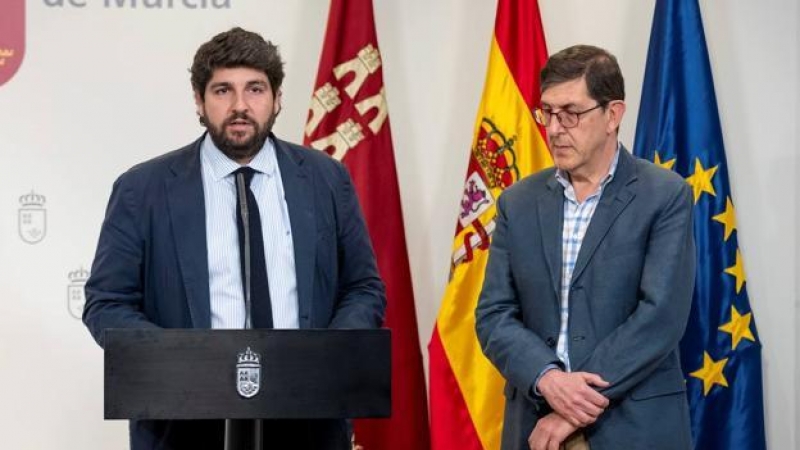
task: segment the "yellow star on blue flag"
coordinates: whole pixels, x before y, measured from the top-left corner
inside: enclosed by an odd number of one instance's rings
[[[755,342],[755,338],[750,329],[750,325],[752,318],[752,313],[741,314],[736,308],[735,306],[731,306],[731,320],[719,327],[719,330],[731,335],[732,343],[732,350],[736,350],[737,347],[742,340],[745,339]]]

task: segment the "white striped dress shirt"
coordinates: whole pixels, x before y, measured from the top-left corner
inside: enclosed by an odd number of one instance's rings
[[[240,329],[244,327],[246,314],[240,265],[238,235],[236,220],[236,191],[233,172],[242,166],[225,156],[215,145],[207,134],[201,146],[201,160],[205,205],[207,249],[208,253],[211,325],[215,329]],[[293,242],[287,206],[273,142],[268,138],[263,147],[248,165],[256,171],[250,187],[258,205],[262,228],[274,328],[290,329],[299,328],[297,289]]]

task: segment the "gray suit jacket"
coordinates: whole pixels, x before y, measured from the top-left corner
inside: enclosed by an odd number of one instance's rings
[[[692,448],[684,380],[679,364],[678,344],[687,323],[694,284],[695,258],[692,217],[692,191],[680,176],[631,155],[622,147],[615,176],[605,188],[585,236],[573,272],[569,306],[569,354],[572,370],[597,373],[612,384],[600,392],[612,401],[596,423],[583,430],[593,450],[640,449],[682,450]],[[554,352],[559,333],[564,189],[555,179],[552,168],[523,179],[507,190],[498,200],[497,223],[491,246],[484,284],[476,312],[476,328],[483,350],[507,381],[503,449],[527,449],[527,439],[539,418],[552,411],[543,399],[533,394],[533,381],[547,364],[561,364]]]
[[[98,343],[104,345],[104,329],[141,327],[188,328],[211,328],[210,300],[204,201],[200,157],[202,137],[193,143],[130,169],[116,181],[106,212],[90,277],[86,285],[86,303],[82,319]],[[291,224],[295,258],[300,328],[375,328],[382,325],[385,306],[385,295],[366,228],[349,175],[342,165],[325,154],[273,138]],[[131,445],[134,450],[199,448],[222,448],[222,423],[212,421],[139,421],[131,423]],[[348,449],[349,445],[345,421],[275,421],[266,424],[271,443],[275,448]]]

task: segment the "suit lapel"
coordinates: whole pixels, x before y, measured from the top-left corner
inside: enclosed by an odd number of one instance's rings
[[[616,171],[613,180],[607,184],[600,199],[583,240],[576,262],[572,278],[573,283],[578,280],[590,261],[596,250],[617,218],[635,196],[631,184],[636,181],[634,158],[624,147],[620,147],[620,153]]]
[[[563,205],[563,190],[553,175],[547,182],[548,191],[542,197],[538,203],[538,214],[539,222],[547,265],[549,270],[556,299],[560,298],[559,292],[561,279],[562,249]]]
[[[204,195],[200,159],[200,147],[201,139],[170,167],[175,177],[165,179],[165,184],[169,214],[183,282],[185,287],[191,320],[195,328],[211,328],[210,311],[209,274],[208,269]]]
[[[311,324],[311,307],[313,292],[314,271],[317,239],[316,230],[314,192],[314,180],[304,165],[304,158],[299,152],[293,151],[285,142],[273,137],[290,220],[295,259],[295,266],[298,297],[299,321],[300,328],[309,328]]]

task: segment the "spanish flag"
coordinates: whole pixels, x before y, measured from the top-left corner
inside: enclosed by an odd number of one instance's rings
[[[522,177],[552,165],[543,130],[536,125],[531,110],[539,104],[539,74],[548,57],[537,0],[499,0],[484,89],[475,124],[468,167],[452,250],[449,279],[429,346],[430,372],[431,443],[434,450],[468,449],[499,449],[504,405],[502,376],[483,355],[476,336],[474,312],[483,282],[489,247],[495,223],[497,197],[507,188]]]

